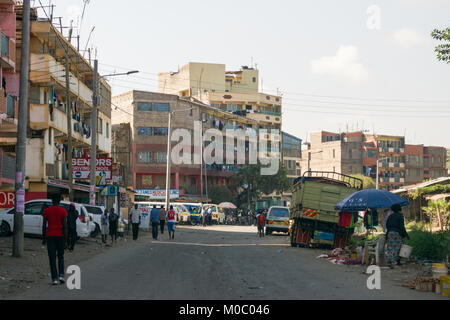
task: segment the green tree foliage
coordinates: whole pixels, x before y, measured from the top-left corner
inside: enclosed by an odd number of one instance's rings
[[[440,41],[444,41],[444,43],[439,45],[435,47],[435,52],[437,52],[437,58],[439,61],[443,61],[449,64],[450,62],[450,28],[445,28],[447,29],[443,30],[434,29],[431,34],[432,38]]]
[[[208,195],[214,204],[218,204],[222,202],[232,202],[234,201],[232,193],[230,189],[226,186],[212,186],[208,188]]]
[[[269,194],[275,191],[281,192],[286,190],[290,187],[290,183],[287,177],[287,169],[280,161],[278,173],[274,175],[261,175],[261,164],[255,164],[247,165],[241,168],[238,173],[235,180],[236,187],[243,187],[244,191],[238,197],[238,203],[248,203],[248,198],[250,198],[250,202],[258,198],[263,194]]]
[[[376,185],[373,179],[370,177],[365,176],[361,174],[355,174],[350,176],[360,179],[363,181],[363,189],[373,189],[377,186]]]

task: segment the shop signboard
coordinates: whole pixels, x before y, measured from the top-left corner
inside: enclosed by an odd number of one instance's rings
[[[112,168],[113,162],[112,158],[96,158],[96,169],[97,185],[104,185],[106,181],[112,181]],[[78,157],[72,159],[73,171],[73,178],[81,180],[86,179],[90,179],[90,158],[76,158]],[[98,180],[100,176],[100,181]]]
[[[134,191],[135,194],[139,196],[145,196],[150,198],[151,199],[165,199],[166,197],[166,190],[156,189],[138,189]],[[171,190],[170,191],[170,197],[168,198],[172,199],[179,198],[180,194],[179,190],[177,189],[173,189]]]

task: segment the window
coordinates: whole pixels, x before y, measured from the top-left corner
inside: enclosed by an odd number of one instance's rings
[[[335,149],[333,149],[333,158],[335,158]]]
[[[349,159],[352,159],[352,149],[350,149],[349,152]],[[351,170],[350,171],[351,173]]]
[[[26,205],[25,210],[25,215],[41,215],[42,211],[43,203],[39,202],[37,203],[33,203]]]
[[[153,154],[150,150],[149,152],[138,152],[138,162],[141,163],[152,163],[153,161]]]
[[[153,134],[156,136],[167,136],[168,134],[168,128],[162,127],[154,127],[153,130]]]
[[[109,138],[109,123],[106,122],[106,138]]]
[[[7,95],[6,100],[6,109],[7,117],[10,118],[14,118],[15,116],[15,112],[14,97]]]
[[[155,103],[153,104],[154,108],[154,111],[167,112],[171,111],[170,110],[170,104],[168,103]]]
[[[166,155],[168,154],[165,152],[157,152],[156,155],[156,162],[159,163],[163,163],[167,162]]]
[[[256,77],[253,77],[252,79],[253,83],[256,83]]]
[[[137,105],[137,110],[140,111],[150,111],[154,110],[152,108],[152,103],[150,102],[138,102]]]
[[[51,145],[52,145],[52,128],[50,127],[48,131],[48,144]]]
[[[98,125],[97,132],[100,134],[104,133],[103,132],[103,119],[99,117],[98,120]]]
[[[138,135],[143,136],[152,136],[152,127],[138,127]]]

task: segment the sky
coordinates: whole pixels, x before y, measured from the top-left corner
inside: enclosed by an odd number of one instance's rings
[[[133,89],[157,91],[157,72],[177,71],[178,67],[190,62],[224,63],[228,70],[237,70],[244,65],[256,64],[260,72],[260,91],[270,94],[281,93],[283,97],[283,130],[308,142],[310,132],[323,131],[340,132],[362,130],[377,134],[404,135],[407,143],[450,147],[450,65],[437,60],[434,47],[440,43],[430,37],[433,28],[443,29],[450,26],[450,0],[398,0],[376,1],[354,0],[337,1],[333,0],[300,1],[232,0],[169,0],[159,1],[137,0],[124,1],[112,0],[40,0],[43,6],[54,5],[54,17],[63,17],[63,25],[68,27],[73,19],[74,35],[80,34],[82,50],[89,38],[88,47],[93,48],[99,63],[100,75],[139,69],[138,75],[110,78],[113,96]],[[39,6],[39,0],[31,0],[32,5]],[[87,3],[82,21],[83,5]],[[46,16],[41,9],[38,15]]]

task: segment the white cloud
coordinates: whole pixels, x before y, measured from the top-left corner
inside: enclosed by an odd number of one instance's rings
[[[311,71],[316,74],[325,75],[331,75],[357,82],[365,80],[368,78],[369,73],[366,67],[359,62],[359,52],[357,46],[347,45],[341,45],[334,56],[325,56],[311,61]]]
[[[406,48],[410,48],[425,43],[427,39],[424,35],[416,31],[406,27],[399,29],[394,32],[392,38],[395,43],[401,47]]]

